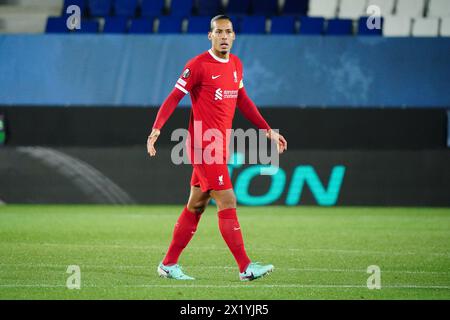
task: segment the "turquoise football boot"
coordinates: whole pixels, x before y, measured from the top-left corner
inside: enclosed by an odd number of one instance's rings
[[[182,267],[177,264],[176,265],[168,266],[163,265],[162,262],[158,265],[157,271],[160,277],[179,280],[195,280],[194,278],[187,275],[183,273],[182,268]]]
[[[270,264],[268,265],[261,265],[260,263],[256,262],[254,263],[250,263],[245,271],[239,274],[241,282],[242,281],[251,281],[262,277],[268,274],[274,270],[274,266]]]

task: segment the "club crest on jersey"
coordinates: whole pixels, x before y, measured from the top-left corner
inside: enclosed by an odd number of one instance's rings
[[[234,82],[237,83],[238,81],[237,75],[237,71],[234,71],[233,76],[234,74]]]
[[[185,69],[182,75],[183,78],[186,79],[190,76],[191,73],[189,68]]]

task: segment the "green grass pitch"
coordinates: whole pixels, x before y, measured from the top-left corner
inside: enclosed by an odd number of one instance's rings
[[[374,208],[262,207],[258,208],[240,207],[238,213],[248,254],[255,261],[275,264],[275,271],[267,277],[251,282],[240,282],[236,265],[218,230],[216,210],[212,205],[205,212],[195,236],[180,258],[180,262],[187,274],[195,277],[196,281],[184,282],[159,278],[156,272],[157,265],[162,259],[169,243],[174,224],[183,206],[76,206],[0,205],[0,299],[258,299],[450,299],[450,209],[408,208]],[[367,267],[375,264],[381,268],[381,289],[368,290],[367,285]],[[81,272],[81,288],[69,290],[65,285],[70,274],[66,273],[68,265],[79,265]]]

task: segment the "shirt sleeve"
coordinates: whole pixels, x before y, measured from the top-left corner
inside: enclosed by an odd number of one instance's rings
[[[239,89],[238,96],[237,105],[239,109],[246,118],[258,128],[261,129],[270,130],[271,128],[260,113],[256,106],[253,102],[248,96],[246,92],[245,88]]]
[[[182,98],[185,96],[183,93],[178,90],[174,88],[172,91],[165,100],[161,106],[159,110],[156,118],[153,125],[153,128],[161,130],[164,125],[170,117]]]
[[[196,86],[200,78],[201,71],[199,63],[196,62],[196,60],[190,60],[186,65],[183,71],[175,84],[175,88],[186,94],[190,93],[192,89]]]

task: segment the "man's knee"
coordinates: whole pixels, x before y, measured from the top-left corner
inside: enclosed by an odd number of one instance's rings
[[[233,209],[236,208],[237,204],[236,198],[233,193],[222,197],[218,197],[215,199],[219,210],[229,209]]]
[[[202,201],[194,201],[196,202],[189,201],[187,207],[189,211],[194,212],[198,214],[202,214],[204,212],[209,201],[210,200],[206,200]]]

